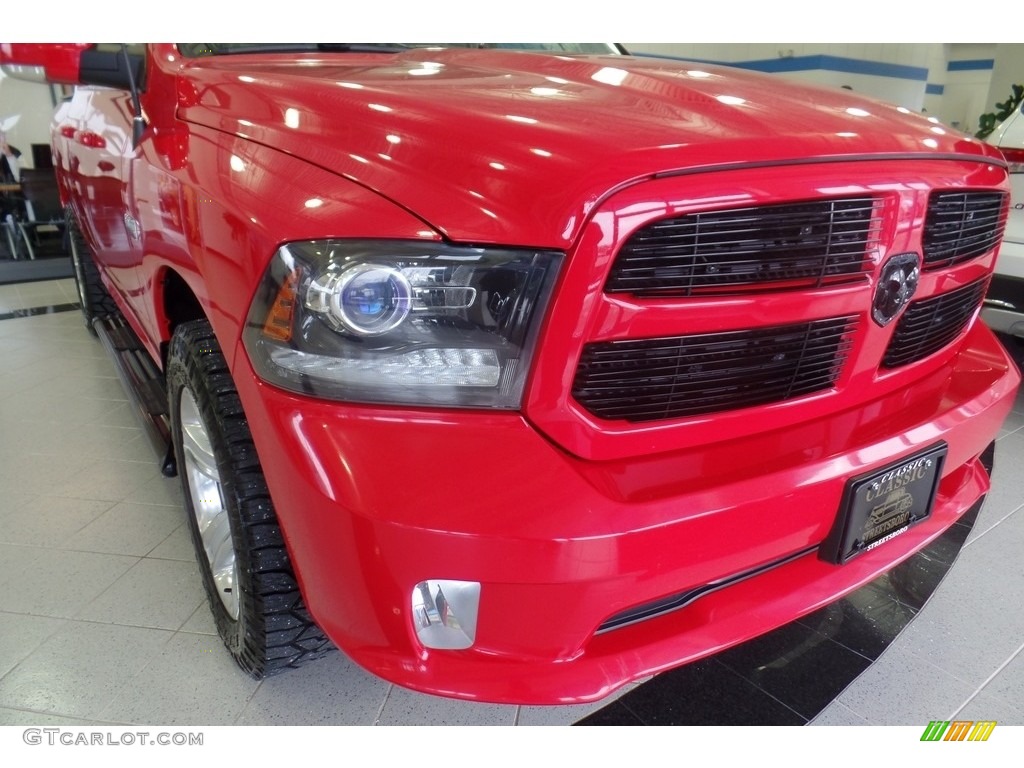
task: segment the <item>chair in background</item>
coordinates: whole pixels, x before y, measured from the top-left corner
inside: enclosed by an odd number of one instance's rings
[[[25,215],[16,222],[23,243],[30,259],[35,259],[38,252],[47,249],[56,255],[65,253],[66,223],[55,176],[53,170],[21,169],[20,180],[24,201]]]
[[[24,216],[25,208],[20,186],[15,184],[4,184],[0,192],[0,229],[2,233],[0,237],[0,254],[5,258],[20,259],[29,255],[24,239],[19,226],[19,222]]]

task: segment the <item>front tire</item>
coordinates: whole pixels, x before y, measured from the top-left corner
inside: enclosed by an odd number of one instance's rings
[[[220,636],[237,663],[256,680],[324,655],[333,647],[306,611],[290,562],[238,394],[217,341],[207,320],[183,323],[175,330],[170,345],[167,373],[172,437],[184,494],[189,525],[207,596]]]

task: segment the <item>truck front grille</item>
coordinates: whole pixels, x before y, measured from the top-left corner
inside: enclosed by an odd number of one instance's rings
[[[1001,241],[1006,223],[1005,195],[1000,192],[968,191],[939,191],[931,193],[923,234],[923,257],[925,269],[938,269],[978,257],[991,250]]]
[[[871,266],[871,255],[880,237],[880,200],[868,196],[693,213],[654,221],[635,232],[620,249],[605,288],[608,293],[628,293],[638,297],[667,297],[743,293],[755,290],[816,287],[859,280]]]
[[[910,303],[897,325],[882,362],[884,368],[894,368],[918,361],[938,351],[950,343],[965,329],[981,303],[989,279],[983,278],[952,291]]]
[[[591,413],[602,419],[637,422],[690,416],[777,402],[829,389],[835,384],[851,346],[855,317],[849,316],[789,325],[718,333],[637,340],[601,342],[586,344],[575,377],[572,397]]]

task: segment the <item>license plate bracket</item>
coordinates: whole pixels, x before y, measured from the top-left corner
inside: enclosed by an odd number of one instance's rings
[[[848,480],[833,530],[820,548],[820,557],[830,562],[842,564],[890,540],[930,516],[940,480],[943,463],[947,453],[947,445],[943,442],[882,468]]]

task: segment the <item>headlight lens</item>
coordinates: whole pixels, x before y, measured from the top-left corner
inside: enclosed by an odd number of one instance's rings
[[[283,388],[315,396],[352,401],[495,408],[519,408],[539,322],[553,285],[562,255],[552,252],[462,247],[404,242],[323,240],[288,244],[280,248],[273,258],[251,307],[243,339],[254,366],[260,377]]]
[[[393,330],[408,318],[412,304],[412,288],[401,270],[392,266],[366,263],[361,263],[344,270],[323,272],[312,281],[306,299],[307,307],[326,318],[337,330],[350,332],[358,336],[376,336]]]

